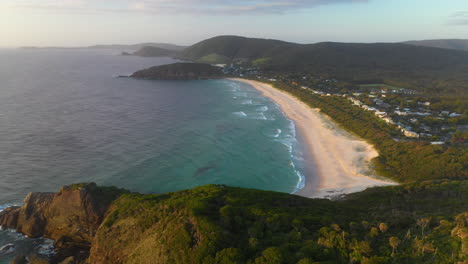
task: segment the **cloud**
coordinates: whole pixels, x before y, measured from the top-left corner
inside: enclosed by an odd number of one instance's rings
[[[4,5],[17,8],[53,9],[96,12],[139,12],[161,14],[185,14],[189,13],[194,14],[232,15],[255,14],[280,14],[308,9],[323,5],[342,4],[366,3],[372,0],[4,0],[0,3],[0,7]]]
[[[457,12],[451,15],[449,20],[449,24],[452,25],[468,25],[468,11],[460,11],[462,12]]]

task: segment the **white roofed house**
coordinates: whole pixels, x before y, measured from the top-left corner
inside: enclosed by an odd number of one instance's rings
[[[418,138],[421,136],[417,133],[406,129],[402,129],[402,131],[406,137],[417,138]]]
[[[396,114],[400,116],[407,116],[408,114],[408,112],[400,111],[399,110],[395,111]]]
[[[349,98],[351,102],[355,105],[360,106],[362,105],[362,102],[354,98]]]
[[[383,117],[385,118],[382,118],[386,123],[391,124],[395,124],[395,122],[391,119],[393,118],[387,117]]]
[[[387,116],[387,113],[385,112],[380,111],[376,111],[375,114],[377,116],[382,117],[382,118]]]
[[[370,107],[366,105],[362,105],[362,108],[369,111],[373,111],[373,112],[377,111],[377,109],[373,107]]]

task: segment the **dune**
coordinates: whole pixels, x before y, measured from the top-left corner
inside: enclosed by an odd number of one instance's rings
[[[313,109],[294,96],[288,93],[275,88],[271,85],[251,80],[233,78],[229,80],[246,83],[258,90],[277,104],[286,116],[294,122],[302,140],[306,144],[305,149],[309,152],[306,156],[306,161],[309,169],[305,181],[305,187],[295,194],[311,198],[333,198],[344,194],[361,191],[371,187],[379,186],[396,185],[396,183],[377,176],[370,167],[370,160],[379,155],[373,146],[342,129],[317,109]]]

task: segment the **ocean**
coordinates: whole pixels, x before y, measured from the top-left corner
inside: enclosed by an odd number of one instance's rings
[[[176,62],[169,58],[145,58],[129,56],[119,56],[117,51],[106,50],[44,49],[34,50],[0,49],[0,210],[11,205],[20,205],[28,192],[55,192],[63,185],[82,182],[95,182],[101,185],[112,185],[144,193],[161,193],[181,190],[207,184],[220,184],[292,193],[304,186],[303,152],[297,138],[294,123],[286,118],[277,105],[249,85],[229,80],[177,81],[152,81],[117,77],[148,67]],[[40,248],[44,241],[30,241],[4,230],[0,235],[0,246],[10,243],[18,243],[18,251]],[[15,252],[0,257],[5,260]]]

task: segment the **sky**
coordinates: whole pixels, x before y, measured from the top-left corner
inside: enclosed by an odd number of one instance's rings
[[[97,44],[128,44],[146,42],[165,42],[183,45],[190,45],[207,38],[219,35],[237,35],[253,37],[278,39],[300,43],[313,43],[325,41],[354,42],[396,42],[408,40],[451,38],[461,38],[468,39],[468,0],[225,0],[0,0],[0,47],[37,46],[85,46]]]

